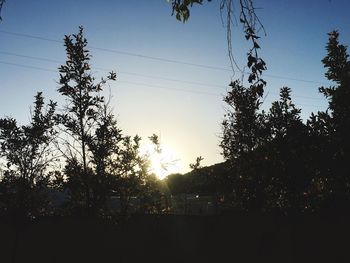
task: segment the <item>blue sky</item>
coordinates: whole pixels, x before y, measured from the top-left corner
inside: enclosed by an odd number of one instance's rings
[[[14,116],[24,123],[29,119],[29,109],[36,91],[43,91],[46,97],[56,101],[62,100],[56,91],[58,78],[57,68],[65,59],[65,51],[61,41],[64,35],[77,32],[78,26],[83,25],[90,46],[93,72],[97,78],[106,74],[105,69],[116,70],[119,80],[111,85],[112,105],[124,132],[131,135],[138,134],[145,139],[153,133],[160,135],[162,143],[174,150],[181,162],[182,172],[187,171],[189,162],[193,162],[198,155],[204,156],[203,164],[208,165],[222,161],[219,146],[222,120],[226,108],[222,100],[231,79],[240,78],[238,72],[234,76],[230,70],[227,53],[226,32],[220,20],[219,0],[192,8],[190,20],[184,24],[177,21],[171,14],[171,7],[165,0],[89,1],[6,0],[3,10],[3,20],[0,24],[0,110],[1,116]],[[255,0],[256,7],[262,7],[257,11],[268,35],[261,40],[261,55],[267,63],[265,78],[268,82],[264,107],[268,108],[271,102],[278,97],[279,87],[288,86],[292,89],[294,101],[302,110],[302,116],[305,121],[310,113],[326,109],[327,103],[318,92],[318,87],[329,82],[324,77],[324,70],[321,60],[324,56],[327,33],[334,29],[340,30],[340,41],[346,45],[350,43],[349,15],[350,1],[342,0],[311,0],[307,1],[265,0]],[[250,44],[244,40],[241,25],[233,27],[233,52],[238,63],[242,68],[246,62],[245,55]],[[200,65],[214,66],[222,69],[214,69],[154,59],[161,58]],[[49,59],[53,61],[25,58],[21,55]],[[115,52],[104,51],[95,48],[111,49]],[[29,37],[36,36],[58,42]],[[128,55],[124,52],[143,56]]]

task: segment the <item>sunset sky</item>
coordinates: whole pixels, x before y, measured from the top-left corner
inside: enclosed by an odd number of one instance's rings
[[[220,17],[219,0],[193,7],[189,21],[185,24],[177,21],[171,14],[171,5],[165,0],[114,0],[86,1],[7,0],[2,11],[3,20],[0,24],[0,117],[13,116],[24,124],[29,120],[29,108],[37,91],[43,91],[45,98],[63,102],[57,91],[58,66],[65,61],[65,51],[62,41],[64,35],[76,33],[80,25],[84,26],[92,57],[91,62],[94,75],[98,78],[113,70],[117,72],[118,80],[111,84],[112,104],[120,126],[127,135],[139,134],[146,142],[148,135],[157,134],[174,159],[179,159],[179,172],[187,172],[197,156],[204,156],[203,166],[223,161],[219,146],[222,120],[225,112],[225,105],[222,99],[231,80],[241,77],[239,73],[234,74],[230,69],[227,53],[226,31]],[[346,45],[350,45],[350,1],[344,0],[278,0],[255,0],[255,7],[262,7],[257,11],[268,35],[261,40],[261,56],[265,59],[268,68],[264,77],[268,81],[263,108],[267,109],[278,96],[279,88],[286,85],[291,88],[295,104],[302,109],[302,116],[305,121],[310,113],[326,109],[327,102],[318,92],[318,87],[329,83],[324,76],[324,70],[321,60],[325,55],[325,45],[330,31],[336,29],[340,31],[340,41]],[[244,67],[249,44],[245,40],[240,23],[233,28],[233,52],[239,66]]]

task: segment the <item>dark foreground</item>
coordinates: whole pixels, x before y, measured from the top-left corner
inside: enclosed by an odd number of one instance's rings
[[[153,216],[134,216],[123,226],[93,220],[65,218],[55,219],[44,219],[28,224],[20,230],[16,245],[16,230],[14,226],[8,223],[0,223],[0,262],[4,263],[11,262],[51,262],[58,263],[83,262],[220,262],[350,262],[350,217],[338,216],[334,218],[315,216],[302,216],[291,218],[247,215],[225,216]]]

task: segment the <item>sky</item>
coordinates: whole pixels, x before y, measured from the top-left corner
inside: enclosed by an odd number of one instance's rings
[[[220,148],[221,124],[226,109],[223,99],[231,80],[242,78],[239,72],[233,73],[230,69],[227,49],[226,32],[220,17],[219,0],[193,7],[189,21],[183,24],[171,16],[171,5],[165,0],[102,0],[98,1],[86,0],[63,0],[59,1],[35,0],[7,0],[3,7],[0,25],[0,117],[12,116],[24,124],[29,120],[30,106],[37,91],[42,91],[46,98],[62,103],[62,97],[57,93],[59,75],[57,69],[65,60],[65,52],[62,42],[64,35],[77,33],[79,25],[84,26],[85,35],[88,40],[93,74],[98,79],[113,69],[119,78],[106,89],[112,96],[111,104],[121,129],[128,135],[140,135],[145,142],[154,133],[159,135],[161,142],[177,163],[178,172],[187,172],[198,155],[204,157],[202,165],[209,165],[223,161]],[[273,101],[277,99],[280,87],[287,86],[292,89],[292,97],[297,107],[302,109],[301,117],[306,121],[310,113],[327,109],[327,102],[318,91],[319,86],[330,84],[324,76],[325,70],[321,62],[326,53],[327,33],[335,29],[339,30],[341,43],[350,45],[350,19],[348,14],[350,0],[292,0],[254,0],[258,15],[266,30],[266,35],[260,41],[262,58],[266,61],[268,69],[263,75],[267,83],[263,108],[268,109]],[[239,67],[244,67],[249,44],[244,38],[241,25],[233,26],[232,38],[233,52]]]

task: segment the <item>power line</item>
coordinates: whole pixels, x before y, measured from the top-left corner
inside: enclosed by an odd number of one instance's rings
[[[170,63],[179,64],[197,67],[210,69],[217,70],[231,71],[232,70],[227,67],[227,68],[208,65],[194,63],[177,60],[171,59],[152,56],[145,55],[137,53],[122,51],[114,49],[110,49],[101,47],[97,47],[89,45],[89,48],[97,50],[106,52],[119,54],[136,57],[147,59],[160,61]],[[16,33],[8,31],[0,30],[0,33],[21,37],[34,39],[51,42],[59,43],[63,44],[65,42],[57,40],[39,36],[32,35],[30,34]]]
[[[52,72],[57,73],[57,71],[49,69],[47,69],[39,67],[34,66],[26,65],[15,63],[3,61],[0,61],[0,64],[10,65],[13,66],[25,68],[38,70],[43,71]]]
[[[228,88],[226,86],[214,84],[210,84],[185,80],[175,79],[163,77],[147,75],[138,73],[123,71],[118,71],[118,73],[121,73],[127,75],[139,76],[141,77],[155,79],[159,79],[169,81],[191,84],[203,86],[213,87]],[[0,50],[0,54],[8,55],[10,56],[21,57],[36,60],[49,62],[53,63],[64,64],[64,62],[62,61],[46,58],[34,56],[25,55],[11,52],[1,51]],[[98,67],[94,67],[95,69],[102,70],[107,72],[111,70],[110,69]]]
[[[329,85],[326,83],[317,81],[301,79],[289,77],[283,77],[275,75],[265,74],[263,75],[271,78],[282,79],[296,81],[310,83],[325,85]]]
[[[57,63],[62,64],[62,61],[46,58],[34,56],[31,56],[22,54],[14,53],[15,52],[0,51],[0,55],[1,54],[12,56],[18,57],[31,59],[34,60],[44,61],[53,63]]]
[[[0,30],[0,33],[11,35],[15,36],[28,38],[47,41],[58,43],[63,43],[63,41],[55,40],[56,39],[51,39],[39,36],[37,36],[29,34],[19,33],[13,32],[2,30]]]
[[[223,97],[223,95],[221,94],[208,92],[202,91],[193,90],[177,88],[169,87],[144,83],[140,83],[128,81],[117,81],[120,83],[130,84],[138,86],[142,86],[147,87],[161,89],[178,91],[191,93],[198,94],[208,95],[210,96]],[[49,69],[33,66],[15,63],[3,61],[0,61],[0,64],[2,64],[14,66],[31,69],[42,71],[52,72],[57,73],[57,71]],[[300,105],[308,107],[314,107],[321,108],[325,106],[321,105],[301,104],[298,105]]]
[[[130,56],[147,59],[165,62],[184,65],[197,67],[215,70],[218,70],[231,71],[230,69],[221,67],[193,63],[187,62],[171,59],[164,58],[151,56],[135,53],[122,51],[111,49],[89,46],[92,49],[98,50],[106,52],[115,53]]]
[[[151,56],[138,53],[129,52],[112,49],[105,48],[101,47],[89,46],[89,48],[106,52],[119,54],[147,59],[165,62],[170,63],[185,65],[215,70],[226,71],[230,72],[233,70],[229,67],[221,67],[209,65],[199,64],[183,61],[172,59]],[[46,41],[58,43],[65,43],[58,40],[30,34],[19,33],[2,30],[0,30],[0,33],[21,37],[35,39],[43,41]],[[326,83],[312,80],[308,80],[296,78],[282,76],[276,75],[264,74],[264,76],[277,79],[282,79],[302,82],[319,84],[324,85],[329,85]],[[245,75],[248,73],[244,73]]]
[[[209,95],[214,96],[221,96],[221,95],[217,93],[213,93],[201,91],[190,90],[178,88],[166,87],[157,85],[141,83],[126,81],[117,81],[120,83],[125,83],[144,86],[148,87],[159,88],[164,89],[181,91],[186,92],[201,94]],[[3,61],[0,61],[0,64],[2,64],[14,66],[31,69],[42,71],[52,72],[57,73],[57,71],[49,69],[33,66],[15,63]]]
[[[127,81],[119,81],[119,83],[131,84],[133,85],[149,87],[154,88],[164,89],[169,90],[173,90],[187,92],[198,94],[201,94],[213,96],[218,96],[222,97],[222,95],[221,94],[208,92],[202,91],[197,91],[184,89],[178,88],[168,87],[157,85],[142,83],[133,82]]]
[[[228,86],[218,85],[214,84],[210,84],[204,83],[185,80],[175,79],[156,76],[147,75],[138,73],[123,71],[118,71],[118,74],[122,74],[134,76],[138,76],[151,79],[157,79],[175,82],[189,84],[197,85],[199,86],[218,87],[224,89],[228,89]],[[44,61],[52,63],[64,64],[64,62],[57,60],[46,58],[34,56],[25,55],[12,52],[10,52],[0,51],[0,54],[8,55],[10,56],[21,57],[35,60]],[[292,96],[296,97],[315,100],[323,100],[323,98],[317,98],[306,96],[296,95]],[[108,69],[99,67],[95,67],[95,70],[96,69],[108,72],[111,71]],[[31,66],[20,65],[22,66],[20,67],[28,67],[30,68]],[[277,93],[271,93],[277,95],[279,94]],[[11,63],[14,64],[16,63]]]
[[[136,73],[129,72],[123,71],[117,71],[122,74],[136,76],[153,79],[157,79],[169,81],[182,83],[187,84],[191,84],[201,86],[213,87],[226,88],[228,87],[221,85],[214,84],[210,84],[198,82],[191,81],[185,80],[175,79],[163,77],[148,75]]]

